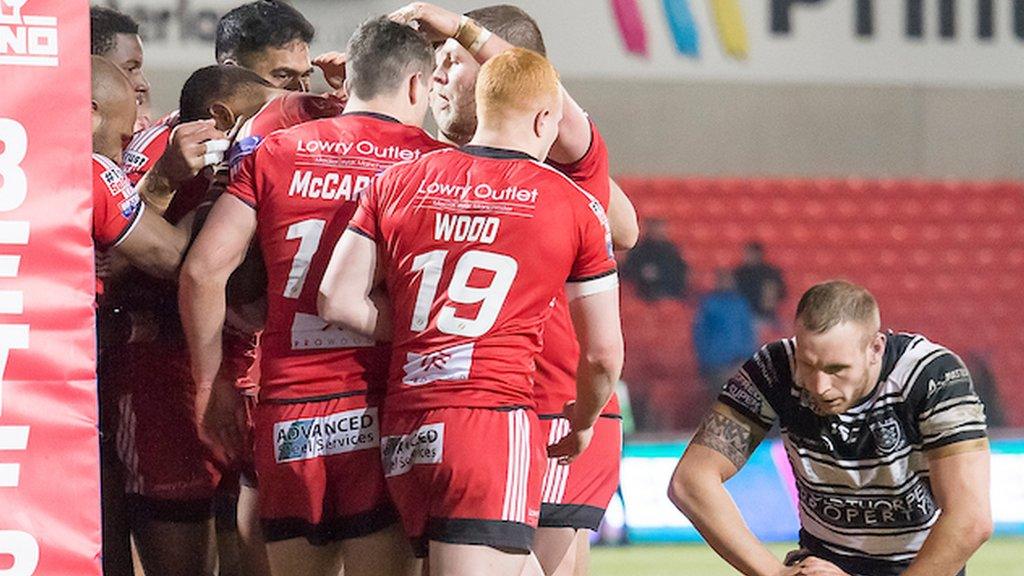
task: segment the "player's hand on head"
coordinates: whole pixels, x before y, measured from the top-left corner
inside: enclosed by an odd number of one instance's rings
[[[167,149],[158,162],[159,169],[172,183],[180,184],[195,176],[204,168],[221,162],[229,145],[229,141],[224,133],[216,128],[213,120],[199,120],[180,124],[172,130]]]
[[[328,85],[335,90],[342,90],[346,76],[346,72],[345,65],[348,57],[345,53],[334,51],[329,51],[318,56],[311,61],[313,65],[320,68]]]
[[[389,19],[416,28],[423,34],[429,42],[440,42],[457,34],[461,20],[461,15],[426,2],[413,2],[390,14]]]

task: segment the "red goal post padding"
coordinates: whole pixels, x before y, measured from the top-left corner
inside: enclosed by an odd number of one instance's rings
[[[100,547],[99,469],[96,395],[93,249],[91,237],[89,4],[84,0],[0,0],[0,215],[0,491],[0,576],[40,574],[99,575]]]

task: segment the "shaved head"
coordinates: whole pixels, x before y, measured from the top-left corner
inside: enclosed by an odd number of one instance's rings
[[[101,56],[91,56],[92,80],[92,116],[93,151],[119,162],[124,147],[131,138],[137,113],[137,103],[135,91],[130,81],[123,71],[111,61]]]

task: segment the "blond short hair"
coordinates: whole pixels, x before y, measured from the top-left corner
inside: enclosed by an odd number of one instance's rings
[[[815,333],[823,333],[835,326],[845,322],[859,323],[873,333],[880,329],[880,316],[878,304],[873,295],[865,288],[844,280],[831,280],[813,286],[802,295],[797,308],[796,319],[805,329]]]
[[[479,119],[485,124],[502,120],[507,117],[530,112],[541,106],[557,102],[560,92],[560,87],[558,74],[547,58],[531,50],[523,48],[511,48],[492,58],[483,65],[478,77],[475,94]]]

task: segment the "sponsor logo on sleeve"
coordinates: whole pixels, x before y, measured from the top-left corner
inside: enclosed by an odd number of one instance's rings
[[[228,153],[228,165],[233,177],[235,172],[242,160],[253,153],[259,146],[263,139],[259,136],[252,135],[237,140],[232,146]]]
[[[744,374],[740,373],[732,377],[725,385],[723,389],[723,394],[737,403],[751,413],[760,416],[762,413],[764,400],[762,394],[758,391],[756,387]]]
[[[140,152],[132,150],[126,150],[122,156],[125,167],[130,171],[138,170],[144,167],[149,160],[148,156]]]
[[[374,407],[367,407],[319,417],[296,419],[275,423],[273,430],[276,462],[281,463],[305,460],[380,447],[378,409]]]
[[[938,381],[934,379],[929,379],[928,392],[928,396],[931,396],[940,389],[953,384],[970,381],[970,375],[967,369],[962,367],[949,371],[945,372],[942,379]]]
[[[112,168],[105,171],[101,174],[101,179],[107,187],[112,196],[116,196],[120,195],[127,198],[135,194],[132,186],[122,170],[118,168]]]
[[[384,438],[382,454],[385,477],[393,477],[408,473],[414,465],[435,464],[443,462],[444,423],[436,423],[423,426],[407,435],[388,436]]]
[[[422,385],[439,380],[465,380],[469,378],[473,357],[474,343],[468,343],[424,354],[419,354],[411,352],[407,353],[404,369],[403,384],[414,386]]]
[[[130,220],[138,211],[141,204],[141,198],[136,194],[135,194],[120,202],[118,205],[119,210],[123,217]]]

